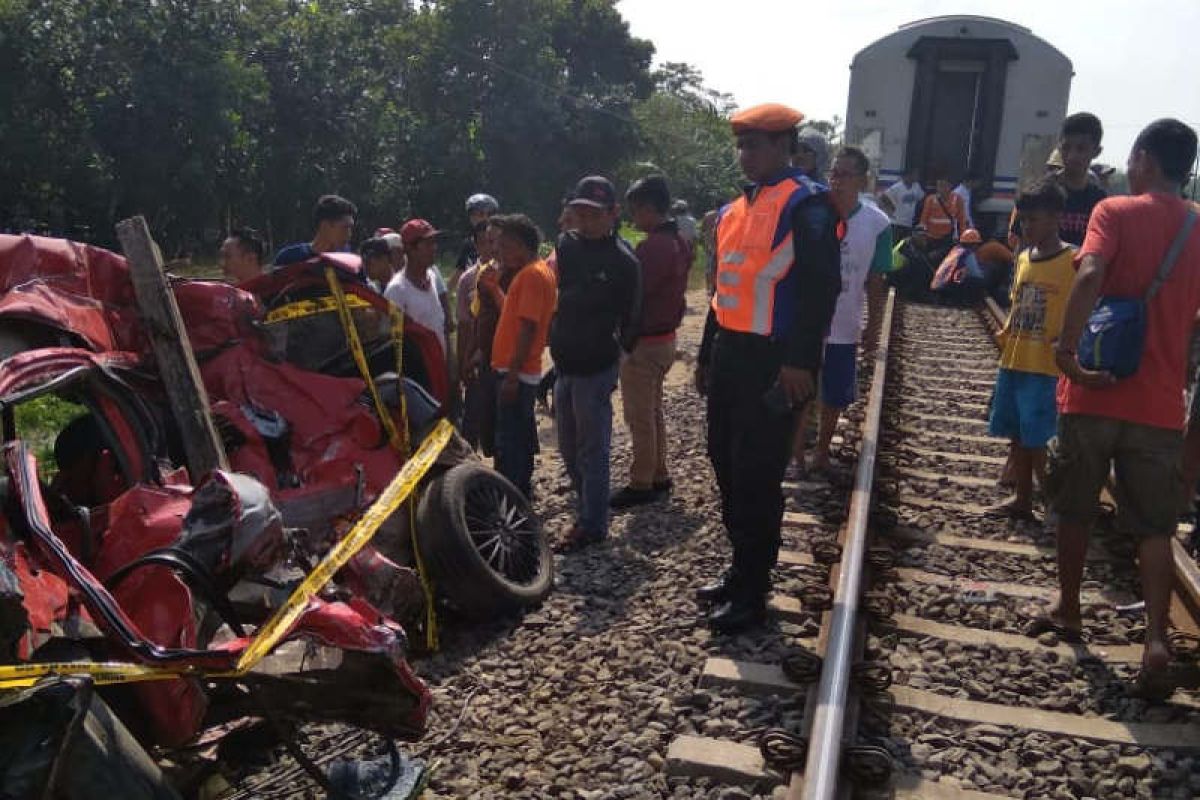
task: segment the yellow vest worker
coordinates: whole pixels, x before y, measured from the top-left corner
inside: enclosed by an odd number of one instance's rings
[[[825,188],[789,165],[797,143],[796,127],[804,115],[783,105],[768,104],[743,110],[732,117],[740,164],[749,182],[740,197],[721,209],[717,222],[715,287],[697,365],[697,388],[708,397],[708,449],[721,495],[723,520],[733,549],[732,565],[718,582],[698,590],[699,599],[716,604],[707,620],[719,632],[734,633],[762,622],[771,573],[778,556],[783,507],[782,480],[789,459],[796,410],[813,395],[823,342],[841,286],[838,217]]]

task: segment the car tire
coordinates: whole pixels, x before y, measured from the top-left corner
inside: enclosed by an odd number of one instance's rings
[[[426,567],[431,571],[436,594],[469,619],[483,619],[541,603],[553,586],[553,558],[546,536],[528,501],[506,478],[476,461],[465,461],[436,477],[425,489],[418,508],[417,538]]]

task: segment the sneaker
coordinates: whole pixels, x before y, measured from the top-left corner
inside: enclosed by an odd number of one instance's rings
[[[662,493],[652,488],[648,489],[638,489],[630,486],[626,486],[615,493],[610,500],[610,509],[623,509],[655,502],[661,498]]]

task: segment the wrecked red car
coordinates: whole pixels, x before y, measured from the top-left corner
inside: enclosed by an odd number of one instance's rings
[[[0,417],[4,434],[4,468],[0,480],[0,664],[117,662],[173,674],[164,680],[115,680],[98,691],[135,738],[145,743],[180,746],[211,725],[268,709],[282,716],[349,722],[396,738],[415,739],[423,730],[431,695],[408,667],[406,629],[429,633],[431,603],[479,619],[541,602],[552,586],[551,552],[527,500],[440,422],[448,382],[436,335],[397,316],[391,305],[362,281],[356,257],[336,254],[289,266],[238,288],[213,281],[172,280],[172,286],[230,469],[189,476],[177,425],[170,414],[124,258],[91,246],[31,236],[0,236]],[[252,669],[237,671],[258,632],[286,611],[317,565],[358,529],[374,513],[369,541],[297,607],[282,637]],[[407,464],[409,449],[431,463],[401,504],[378,509]],[[57,414],[62,424],[47,432],[46,417]],[[0,677],[24,668],[0,666]]]

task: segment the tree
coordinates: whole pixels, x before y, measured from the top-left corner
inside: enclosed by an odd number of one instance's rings
[[[737,192],[742,175],[736,160],[733,137],[727,118],[734,108],[731,97],[704,86],[702,74],[690,65],[668,62],[655,71],[655,93],[635,106],[634,113],[640,132],[640,143],[634,154],[623,166],[620,175],[627,181],[656,171],[667,177],[674,195],[687,200],[698,213],[721,205]]]
[[[652,93],[651,44],[632,37],[613,0],[319,0],[252,0],[237,4],[214,0],[0,0],[0,187],[0,225],[37,226],[111,245],[114,220],[143,212],[168,254],[214,249],[221,230],[240,223],[260,227],[277,243],[310,236],[309,210],[318,194],[335,191],[357,202],[362,234],[417,213],[451,227],[463,219],[462,199],[474,191],[490,191],[509,208],[527,210],[546,223],[554,219],[562,191],[588,172],[611,174],[639,139],[632,106]]]

